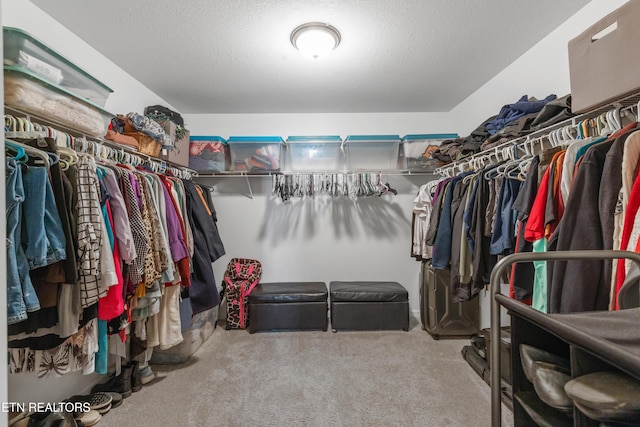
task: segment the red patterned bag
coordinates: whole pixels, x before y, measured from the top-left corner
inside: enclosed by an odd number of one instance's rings
[[[224,278],[225,286],[225,295],[227,303],[227,310],[226,329],[245,329],[248,325],[248,309],[247,302],[248,296],[252,290],[258,283],[260,279],[262,271],[261,262],[251,259],[233,258],[229,263],[225,272]]]

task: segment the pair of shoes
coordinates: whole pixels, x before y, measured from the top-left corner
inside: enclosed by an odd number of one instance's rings
[[[142,387],[142,385],[138,361],[132,361],[122,366],[121,374],[112,377],[105,383],[94,386],[91,392],[115,392],[120,394],[124,398],[128,398],[134,392],[139,391]]]
[[[528,380],[533,383],[535,392],[541,400],[548,405],[565,413],[571,414],[573,410],[573,403],[567,394],[564,389],[565,384],[571,379],[570,361],[562,357],[538,348],[523,344],[520,344],[520,353],[524,373]]]
[[[143,368],[140,370],[141,382],[144,386],[145,385],[153,381],[156,377],[154,373],[148,365],[147,366]]]
[[[112,402],[113,398],[109,393],[103,392],[95,392],[89,395],[75,395],[67,400],[71,402],[89,403],[89,409],[97,411],[101,414],[105,414],[110,410],[112,406]]]
[[[534,378],[533,371],[533,362],[547,362],[561,367],[567,370],[570,370],[570,362],[565,358],[535,347],[524,344],[520,344],[520,352],[523,370],[527,379],[532,383]]]

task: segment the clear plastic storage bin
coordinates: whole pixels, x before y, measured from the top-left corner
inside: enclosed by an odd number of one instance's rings
[[[432,156],[433,152],[438,149],[442,142],[445,140],[458,138],[458,134],[452,133],[446,134],[417,134],[405,135],[402,139],[402,148],[401,152],[402,160],[402,168],[411,171],[433,171],[436,167],[436,160]]]
[[[254,137],[240,136],[233,136],[228,139],[230,151],[231,163],[229,169],[231,171],[249,171],[253,172],[280,171],[280,166],[281,152],[284,141],[281,137],[277,136]]]
[[[218,172],[225,171],[228,157],[229,157],[229,148],[226,140],[218,136],[191,136],[189,146],[189,168],[199,172]]]
[[[51,83],[64,87],[77,96],[88,100],[104,108],[107,99],[112,90],[101,82],[34,37],[20,29],[9,27],[3,27],[4,65],[19,67],[36,75]]]
[[[23,68],[10,66],[4,66],[4,95],[5,103],[8,107],[50,120],[92,137],[103,137],[106,133],[108,126],[113,115],[94,103],[79,97],[62,87],[49,82]]]
[[[339,171],[344,169],[344,164],[342,146],[342,140],[340,136],[290,136],[286,142],[286,169],[294,171]]]
[[[355,135],[346,137],[344,146],[347,154],[349,170],[392,170],[399,169],[399,153],[400,137],[397,135]]]

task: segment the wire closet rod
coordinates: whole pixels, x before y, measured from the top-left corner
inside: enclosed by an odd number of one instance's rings
[[[563,121],[521,137],[516,138],[498,145],[492,148],[472,155],[468,157],[437,168],[435,169],[435,173],[444,176],[452,176],[458,173],[474,169],[474,166],[478,164],[494,158],[496,162],[504,159],[509,150],[513,151],[523,149],[531,144],[540,143],[552,133],[568,126],[575,128],[582,121],[595,118],[602,114],[612,110],[618,113],[618,117],[623,116],[627,113],[635,111],[637,115],[640,110],[640,92],[635,92],[632,94],[621,98],[604,106]]]

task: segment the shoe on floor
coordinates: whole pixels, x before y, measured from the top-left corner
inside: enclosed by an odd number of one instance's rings
[[[145,385],[153,381],[156,377],[154,373],[151,369],[150,366],[147,366],[141,369],[140,370],[141,382],[144,386]]]
[[[110,411],[112,407],[112,405],[110,402],[108,405],[103,407],[99,409],[94,409],[97,411],[102,415],[103,415]]]
[[[105,392],[114,391],[121,394],[125,399],[131,395],[131,377],[132,365],[128,364],[122,366],[120,374],[112,377],[105,383],[101,384],[97,384],[90,390],[93,392],[103,391]]]
[[[606,423],[621,423],[637,425],[640,421],[640,382],[624,373],[610,371],[587,374],[570,380],[565,386],[565,390],[578,409],[590,418]]]
[[[86,412],[80,412],[76,413],[75,420],[79,422],[83,426],[88,427],[93,426],[101,420],[102,416],[97,410],[92,409]]]
[[[131,382],[132,372],[132,365],[124,365],[120,374],[116,376],[112,376],[108,381],[102,384],[97,384],[92,388],[92,392],[116,392],[122,395],[123,398],[128,398],[132,393],[132,386]]]
[[[141,380],[141,375],[139,366],[139,362],[133,359],[129,364],[131,371],[131,382],[132,392],[136,392],[141,390],[143,384]]]
[[[123,398],[121,394],[114,392],[108,392],[108,393],[112,398],[111,404],[111,408],[116,408],[122,404],[123,400]]]
[[[88,395],[75,395],[67,399],[71,402],[82,402],[80,403],[88,402],[91,410],[95,410],[101,413],[106,413],[111,407],[112,397],[109,393],[105,392],[95,392]]]

